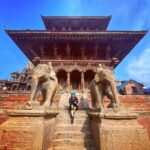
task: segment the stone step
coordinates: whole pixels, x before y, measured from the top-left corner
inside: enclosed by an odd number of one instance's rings
[[[57,124],[56,127],[57,130],[57,127],[82,127],[80,128],[85,127],[89,127],[89,124],[72,124],[68,123],[70,124],[66,123],[60,123],[62,124]]]
[[[54,147],[59,146],[86,146],[84,147],[88,146],[92,146],[92,142],[91,139],[86,139],[82,140],[78,139],[54,139],[53,144]]]
[[[79,110],[75,112],[76,115],[81,116],[87,116],[87,115],[86,111],[83,111]],[[60,112],[59,110],[59,115],[70,115],[70,111],[66,110],[61,110]]]
[[[54,141],[55,143],[55,141],[60,142],[71,142],[69,143],[74,142],[79,142],[77,143],[81,142],[79,143],[84,143],[88,141],[89,143],[93,142],[91,140],[91,138],[76,138],[75,136],[72,138],[55,138]]]
[[[57,116],[58,120],[60,118],[68,119],[66,118],[71,118],[71,116],[67,114],[68,115],[59,115]],[[83,116],[75,114],[75,117],[81,119],[88,118],[88,116]]]
[[[80,125],[89,124],[89,120],[75,119],[73,125]],[[57,124],[63,125],[66,124],[68,125],[71,124],[71,119],[65,119],[67,120],[62,119],[58,119],[60,120],[57,120]]]
[[[89,124],[89,119],[87,118],[83,118],[83,119],[75,117],[74,122],[74,124],[83,124],[81,125],[85,124]],[[71,118],[64,118],[66,119],[62,118],[57,118],[57,124],[71,124]]]
[[[61,133],[62,134],[82,134],[80,135],[84,134],[83,135],[87,134],[85,135],[90,134],[92,133],[88,130],[88,131],[83,132],[77,131],[55,131],[55,134]]]
[[[87,147],[83,146],[58,146],[54,147],[48,148],[48,150],[96,150],[91,146],[85,146]]]
[[[57,126],[56,129],[57,133],[59,131],[78,131],[82,132],[86,131],[90,129],[88,125],[84,126],[69,126],[65,125],[67,126]]]
[[[60,114],[62,115],[58,115],[57,118],[70,118],[71,117],[70,114]],[[81,115],[75,114],[75,117],[80,118],[88,118],[88,116],[86,115]]]
[[[91,138],[91,133],[89,131],[83,132],[66,132],[68,131],[64,132],[65,131],[61,132],[55,132],[54,137],[55,135],[55,139],[60,139],[65,138],[63,139],[68,139],[72,138],[73,140],[73,138],[80,139],[87,138]]]
[[[71,124],[70,112],[69,112],[66,110],[61,110],[58,116],[57,117],[57,121],[56,130],[54,134],[54,138],[53,145],[50,150],[94,150],[92,146],[92,138],[89,125],[89,119],[87,113],[86,115],[86,111],[78,111],[75,113],[75,117],[74,122],[75,123]]]
[[[54,147],[53,149],[47,149],[50,150],[93,150],[95,149],[91,146],[85,146],[87,147],[83,146],[62,146],[64,147],[60,146],[56,146],[58,147]]]

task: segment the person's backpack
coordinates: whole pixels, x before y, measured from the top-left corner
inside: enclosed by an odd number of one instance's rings
[[[71,98],[71,103],[75,104],[76,106],[78,102],[78,99],[75,97],[73,98]]]

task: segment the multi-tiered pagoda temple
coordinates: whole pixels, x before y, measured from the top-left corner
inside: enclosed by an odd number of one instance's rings
[[[60,88],[81,89],[86,89],[93,78],[95,74],[97,66],[100,62],[104,66],[110,68],[112,71],[123,59],[142,38],[146,33],[148,31],[108,31],[107,28],[111,19],[111,16],[99,17],[100,16],[92,17],[82,17],[72,17],[68,16],[64,17],[55,16],[57,17],[46,16],[42,16],[42,19],[47,30],[6,30],[7,33],[19,47],[22,51],[29,59],[34,65],[37,58],[39,58],[41,63],[46,63],[51,61],[55,71],[56,71],[59,82]]]

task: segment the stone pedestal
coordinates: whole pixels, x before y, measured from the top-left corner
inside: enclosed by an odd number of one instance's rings
[[[0,149],[9,149],[14,150],[18,149],[25,150],[29,149],[36,150],[46,150],[52,143],[55,128],[56,118],[58,112],[54,111],[36,110],[10,110],[5,113],[7,113],[9,117],[7,121],[0,125]]]
[[[93,139],[96,150],[149,150],[150,148],[150,142],[148,136],[147,130],[143,127],[138,124],[137,119],[137,115],[132,113],[121,112],[115,113],[110,112],[106,113],[92,112],[88,112],[90,119],[90,123],[93,136]]]

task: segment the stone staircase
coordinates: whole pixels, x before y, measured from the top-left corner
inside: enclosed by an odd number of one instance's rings
[[[48,149],[51,150],[94,150],[92,142],[91,134],[89,124],[89,120],[87,115],[85,111],[83,110],[78,110],[75,115],[74,123],[72,125],[71,123],[70,114],[69,116],[68,110],[62,110],[58,116],[57,118],[57,122],[55,134],[53,144],[51,148]]]

